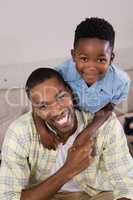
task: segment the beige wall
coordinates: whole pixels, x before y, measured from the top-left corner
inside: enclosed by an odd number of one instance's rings
[[[117,58],[116,62],[118,62],[126,68],[132,67],[132,60],[133,44],[132,40],[133,32],[133,11],[132,13],[133,4],[132,0],[91,0],[0,0],[0,72],[0,88],[5,87],[19,86],[24,84],[28,74],[31,70],[41,64],[42,66],[52,65],[52,63],[59,63],[63,57],[68,57],[72,46],[74,31],[77,24],[86,17],[93,16],[103,17],[110,21],[116,30],[116,46]]]

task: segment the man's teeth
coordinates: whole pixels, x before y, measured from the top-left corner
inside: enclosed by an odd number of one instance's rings
[[[61,125],[67,122],[68,118],[68,115],[65,115],[65,116],[58,120],[56,120],[57,123]]]

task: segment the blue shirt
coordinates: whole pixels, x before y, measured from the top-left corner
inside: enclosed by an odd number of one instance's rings
[[[102,79],[98,80],[93,84],[89,87],[86,83],[82,78],[76,69],[75,64],[72,59],[69,59],[62,64],[58,66],[56,68],[63,77],[65,81],[69,83],[69,84],[72,88],[74,92],[78,97],[79,102],[78,103],[79,108],[80,108],[85,111],[88,111],[94,113],[98,111],[103,108],[103,107],[109,103],[117,104],[121,102],[123,100],[127,98],[130,84],[130,81],[128,75],[123,71],[119,69],[119,68],[112,64],[108,67],[108,69]]]

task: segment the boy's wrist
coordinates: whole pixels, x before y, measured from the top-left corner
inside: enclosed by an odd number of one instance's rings
[[[73,171],[70,170],[70,167],[64,164],[60,169],[58,172],[58,176],[59,175],[64,178],[61,180],[65,183],[64,184],[69,181],[73,178],[75,174],[71,172]]]

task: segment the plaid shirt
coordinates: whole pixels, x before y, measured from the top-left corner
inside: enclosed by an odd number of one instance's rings
[[[44,148],[42,144],[39,136],[36,131],[31,112],[24,115],[11,124],[6,134],[2,149],[2,161],[0,171],[0,200],[19,200],[20,198],[22,189],[30,187],[43,181],[49,177],[52,167],[54,164],[58,153],[58,149],[55,151]],[[98,129],[97,133],[95,148],[96,146],[96,155],[93,163],[89,167],[79,174],[72,179],[77,182],[77,183],[82,190],[93,196],[103,191],[113,191],[114,195],[114,200],[122,197],[126,197],[133,200],[133,160],[130,155],[128,150],[126,138],[122,128],[118,120],[116,118],[114,113],[112,116]],[[92,115],[82,112],[76,111],[76,114],[82,116],[84,123],[84,128],[92,119]]]

